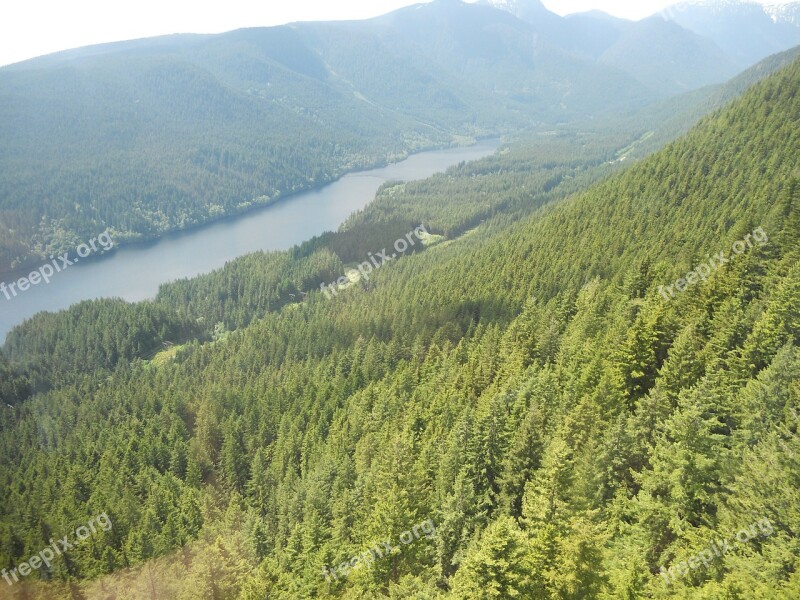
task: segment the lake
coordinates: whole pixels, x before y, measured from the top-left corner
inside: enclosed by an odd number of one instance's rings
[[[134,244],[118,249],[105,257],[74,265],[54,276],[49,284],[40,283],[8,300],[0,293],[0,341],[15,326],[41,311],[59,311],[83,300],[117,297],[133,302],[156,297],[160,284],[209,272],[240,256],[257,251],[284,250],[325,232],[335,230],[355,211],[363,208],[372,201],[378,188],[389,180],[409,181],[427,178],[461,162],[475,160],[493,154],[500,142],[494,138],[472,146],[418,153],[403,161],[380,168],[348,174],[323,188],[290,196],[272,205],[188,231],[170,234],[150,243]],[[5,282],[13,281],[13,275],[5,275]],[[75,257],[74,249],[69,256]]]

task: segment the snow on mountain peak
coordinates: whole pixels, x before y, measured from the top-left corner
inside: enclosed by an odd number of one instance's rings
[[[546,9],[540,0],[483,0],[483,3],[498,9],[513,13],[517,13],[523,10],[528,10],[532,8],[539,9]]]
[[[764,5],[764,9],[775,23],[782,22],[786,22],[796,26],[800,27],[800,2],[787,2],[789,3],[771,4]]]
[[[488,0],[488,4],[496,8],[508,11],[512,11],[516,3],[514,0]]]
[[[714,14],[719,14],[737,9],[751,10],[755,8],[767,14],[775,22],[788,22],[800,27],[800,1],[796,0],[766,3],[762,0],[684,0],[668,7],[659,13],[668,19],[689,9],[696,8],[701,8]]]

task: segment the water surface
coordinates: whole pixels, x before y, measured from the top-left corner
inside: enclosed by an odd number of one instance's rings
[[[185,232],[170,234],[151,243],[131,245],[115,251],[102,259],[79,263],[54,276],[48,285],[39,284],[8,300],[0,293],[0,341],[14,327],[40,311],[58,311],[84,300],[117,297],[133,302],[156,297],[160,284],[209,272],[240,256],[257,251],[285,250],[326,231],[336,230],[354,211],[364,208],[373,199],[379,186],[390,180],[412,181],[429,177],[463,161],[475,160],[492,154],[499,145],[499,140],[486,140],[474,146],[419,153],[401,162],[384,167],[350,174],[318,190],[300,193],[269,206]],[[0,276],[0,280],[13,281],[13,275]]]

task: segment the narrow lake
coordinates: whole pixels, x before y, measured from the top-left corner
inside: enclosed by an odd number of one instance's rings
[[[161,283],[209,272],[242,255],[262,250],[284,250],[326,231],[336,230],[350,214],[371,203],[379,186],[390,180],[412,181],[429,177],[461,162],[475,160],[492,154],[499,146],[499,139],[482,141],[474,146],[419,153],[401,162],[381,168],[349,174],[318,190],[300,193],[270,206],[186,232],[171,234],[151,243],[134,245],[117,250],[105,258],[75,265],[53,277],[49,285],[39,284],[8,300],[0,294],[0,342],[14,326],[39,312],[62,310],[82,300],[117,297],[133,302],[155,297]],[[13,281],[13,276],[7,275],[6,280]]]

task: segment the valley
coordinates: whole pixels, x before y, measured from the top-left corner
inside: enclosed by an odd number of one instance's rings
[[[800,595],[800,54],[795,2],[771,8],[743,0],[695,0],[635,22],[596,11],[560,16],[536,0],[435,0],[362,21],[307,22],[214,34],[165,36],[75,49],[0,68],[0,264],[26,278],[53,253],[73,252],[88,259],[8,300],[0,299],[0,527],[0,600],[292,600],[309,598],[450,600],[797,599]]]

